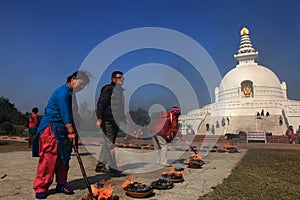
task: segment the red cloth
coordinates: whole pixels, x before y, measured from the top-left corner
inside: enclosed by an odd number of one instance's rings
[[[37,128],[38,126],[38,119],[37,114],[33,113],[32,112],[29,116],[28,114],[28,120],[29,124],[28,122],[28,128]]]
[[[150,130],[155,132],[163,136],[168,142],[172,140],[176,135],[180,137],[182,136],[179,130],[178,129],[178,116],[171,112],[165,112],[161,114],[160,114],[157,119],[155,123],[151,126]]]
[[[58,149],[57,141],[52,130],[51,125],[49,125],[43,132],[40,137],[39,144],[39,161],[33,187],[36,193],[45,193],[48,189],[52,183],[54,178],[54,172],[56,175],[56,182],[59,184],[66,184],[67,180],[67,176],[69,168],[69,166],[64,166],[60,157]]]

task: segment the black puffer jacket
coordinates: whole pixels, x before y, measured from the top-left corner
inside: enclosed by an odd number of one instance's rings
[[[101,93],[98,100],[97,107],[96,111],[97,119],[102,119],[103,121],[114,122],[124,122],[125,120],[124,107],[124,89],[119,85],[112,82],[111,83],[111,84],[106,85],[101,89]]]

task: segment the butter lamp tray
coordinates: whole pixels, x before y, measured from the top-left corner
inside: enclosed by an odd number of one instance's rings
[[[152,193],[153,192],[153,188],[144,184],[137,182],[135,182],[130,184],[126,187],[124,189],[127,195],[136,198],[142,198],[146,197]]]
[[[202,168],[202,165],[189,164],[189,166],[187,167],[194,169],[198,169]]]
[[[175,171],[184,171],[184,168],[180,167],[175,167]]]
[[[185,180],[182,178],[166,178],[169,180],[174,183],[177,183],[182,182]]]
[[[173,182],[167,179],[161,179],[161,178],[157,180],[152,182],[151,185],[152,188],[159,190],[165,190],[173,188],[174,186]]]
[[[153,189],[151,189],[151,190],[143,192],[136,192],[126,191],[125,189],[126,194],[131,197],[136,198],[143,198],[149,196],[153,191]]]
[[[228,152],[224,149],[218,149],[217,152],[222,153]]]
[[[174,183],[178,183],[184,181],[184,180],[182,175],[176,175],[173,173],[169,174],[162,174],[162,177],[169,180],[170,181]]]
[[[190,159],[188,163],[188,167],[191,168],[199,168],[197,169],[202,168],[202,166],[204,163],[204,161],[200,160],[194,160]]]

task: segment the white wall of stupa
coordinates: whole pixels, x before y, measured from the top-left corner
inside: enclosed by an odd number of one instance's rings
[[[180,122],[182,126],[182,132],[185,134],[189,133],[190,126],[194,129],[197,134],[208,134],[200,128],[207,123],[212,124],[224,117],[230,119],[234,119],[235,124],[233,123],[231,127],[226,129],[220,130],[218,134],[223,134],[229,131],[235,133],[242,131],[253,130],[258,128],[263,129],[267,129],[266,132],[271,130],[274,135],[281,135],[286,126],[293,125],[296,129],[300,123],[300,101],[287,99],[287,86],[285,82],[281,82],[275,73],[265,66],[262,66],[257,63],[258,57],[258,52],[254,49],[249,36],[249,30],[246,28],[242,28],[241,33],[240,47],[236,55],[233,55],[238,64],[224,76],[218,87],[215,88],[215,102],[198,109],[190,111],[187,115],[180,116]],[[264,122],[255,120],[256,113],[261,111],[268,112],[273,117]],[[277,117],[282,116],[284,120],[283,126],[276,128],[277,124]],[[247,126],[241,119],[248,121]],[[267,126],[274,126],[273,128]]]

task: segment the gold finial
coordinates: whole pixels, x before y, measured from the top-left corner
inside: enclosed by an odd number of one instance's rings
[[[249,33],[249,30],[245,27],[244,26],[240,32],[241,36],[246,35],[250,34]]]

